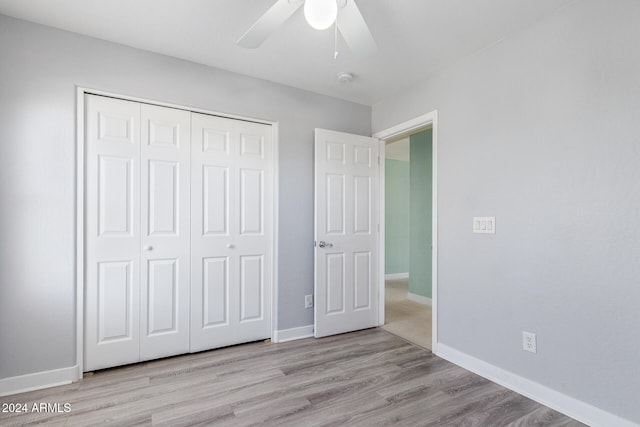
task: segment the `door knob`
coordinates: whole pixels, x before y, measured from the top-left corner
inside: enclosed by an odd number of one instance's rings
[[[226,245],[227,248],[232,249],[235,247],[233,244],[229,243]]]
[[[149,251],[153,250],[153,247],[151,246],[144,246],[144,248],[143,249],[147,251]]]
[[[319,247],[321,248],[325,248],[325,247],[329,248],[333,247],[333,244],[325,242],[326,241],[320,241],[319,243]]]

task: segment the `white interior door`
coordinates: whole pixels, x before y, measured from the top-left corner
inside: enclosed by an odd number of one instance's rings
[[[145,360],[189,352],[190,267],[190,112],[177,109],[141,104],[141,235],[140,344],[140,359]]]
[[[315,321],[315,336],[319,337],[377,326],[378,310],[377,272],[378,256],[378,190],[379,184],[378,141],[373,138],[321,129],[316,129],[315,134]]]
[[[271,337],[271,316],[270,309],[272,266],[273,180],[272,162],[273,150],[271,126],[243,121],[192,113],[192,229],[191,233],[192,265],[191,352]]]
[[[85,100],[86,110],[86,235],[85,348],[84,369],[91,370],[139,361],[140,238],[140,105],[135,103],[103,97],[87,96]]]

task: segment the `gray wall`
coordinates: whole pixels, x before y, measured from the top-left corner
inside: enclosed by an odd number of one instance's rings
[[[0,378],[73,366],[75,362],[75,167],[76,85],[194,107],[280,122],[279,311],[277,315],[278,330],[313,324],[312,310],[304,308],[304,295],[313,292],[313,128],[320,127],[370,136],[371,108],[175,59],[40,26],[0,15],[0,241]]]
[[[373,126],[375,132],[436,109],[439,117],[438,140],[438,321],[440,342],[462,352],[633,421],[640,422],[640,174],[640,2],[633,0],[582,0],[438,74],[416,88],[373,106]],[[495,216],[496,235],[471,234],[472,216]],[[538,334],[538,355],[521,351],[521,330]]]

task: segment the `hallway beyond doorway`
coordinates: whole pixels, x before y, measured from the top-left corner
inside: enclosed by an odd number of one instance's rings
[[[409,341],[428,349],[432,348],[432,310],[431,306],[424,305],[407,299],[408,289],[408,279],[397,279],[385,281],[385,322],[384,329]]]

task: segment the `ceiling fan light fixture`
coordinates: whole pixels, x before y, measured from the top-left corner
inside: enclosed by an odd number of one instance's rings
[[[318,30],[323,30],[328,28],[335,22],[337,15],[337,5],[336,0],[305,0],[304,7],[304,12],[305,18],[311,27]]]

